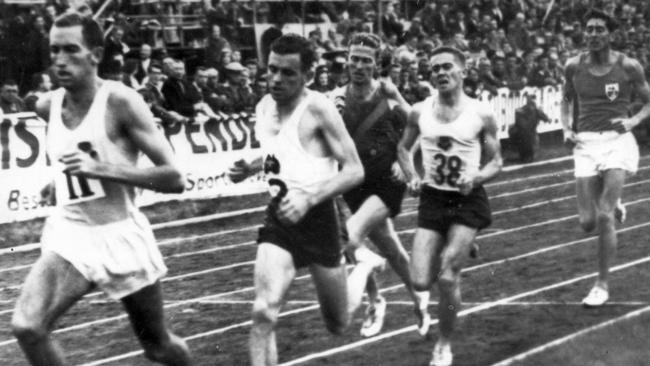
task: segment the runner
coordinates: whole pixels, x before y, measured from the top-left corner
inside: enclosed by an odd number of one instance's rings
[[[345,193],[344,198],[353,214],[346,222],[352,256],[359,262],[350,275],[348,283],[350,316],[354,313],[361,303],[364,287],[368,292],[369,301],[361,331],[361,336],[370,337],[379,333],[383,325],[386,301],[379,293],[372,269],[377,268],[378,258],[363,245],[363,241],[367,236],[386,258],[404,283],[414,303],[414,308],[418,321],[418,330],[423,337],[428,331],[430,319],[427,311],[429,292],[416,293],[410,281],[408,255],[401,243],[390,218],[395,217],[400,211],[406,184],[393,174],[393,167],[397,158],[397,145],[403,125],[410,107],[393,84],[373,79],[377,68],[377,58],[382,41],[375,35],[367,33],[357,33],[350,41],[348,56],[348,66],[351,83],[333,91],[332,96],[354,141],[364,167],[365,177],[364,183]]]
[[[339,335],[349,323],[347,308],[347,274],[342,261],[342,250],[337,213],[333,199],[361,182],[363,178],[363,169],[353,143],[333,103],[324,95],[305,88],[310,78],[310,69],[315,60],[315,53],[309,41],[297,35],[284,35],[272,43],[268,66],[268,80],[271,93],[260,101],[256,109],[257,122],[256,131],[262,147],[264,159],[259,158],[252,162],[238,161],[231,169],[229,175],[234,182],[238,182],[250,175],[262,170],[266,173],[273,198],[268,207],[265,222],[259,233],[257,256],[255,266],[255,301],[253,307],[253,322],[250,339],[250,355],[252,366],[277,365],[275,330],[281,306],[298,268],[308,267],[315,285],[323,317],[329,331]]]
[[[90,18],[70,11],[56,19],[50,32],[50,47],[55,77],[62,87],[41,97],[36,104],[37,113],[48,122],[47,152],[56,169],[54,183],[46,191],[48,195],[55,195],[57,205],[46,222],[41,239],[42,253],[25,280],[12,320],[12,330],[31,365],[66,365],[63,352],[50,336],[58,319],[76,302],[96,287],[123,304],[148,359],[167,365],[191,365],[186,343],[169,331],[164,318],[160,279],[167,271],[147,219],[134,204],[134,186],[165,192],[183,192],[184,178],[175,164],[173,153],[163,134],[157,129],[148,107],[136,91],[118,83],[97,78],[97,67],[102,55],[103,34],[99,25]],[[137,167],[138,155],[142,152],[154,163],[154,167],[143,169]]]
[[[639,150],[631,130],[650,115],[650,89],[645,78],[643,68],[638,61],[610,49],[610,37],[617,24],[609,15],[597,10],[591,10],[585,17],[585,36],[589,50],[568,60],[565,68],[566,80],[564,87],[561,118],[564,130],[564,138],[573,148],[579,218],[582,229],[588,232],[598,229],[598,279],[582,303],[589,308],[603,305],[609,299],[608,273],[617,245],[617,236],[614,221],[624,222],[625,209],[620,202],[626,175],[636,173],[638,166]],[[645,104],[638,113],[629,118],[629,108],[634,94]],[[573,126],[571,121],[574,114],[577,118]],[[577,106],[577,114],[572,110]]]
[[[430,366],[450,366],[453,360],[451,340],[457,315],[461,305],[460,274],[478,231],[491,223],[491,213],[486,193],[482,185],[500,173],[502,165],[497,123],[491,111],[476,100],[465,95],[462,84],[465,73],[465,58],[463,52],[451,47],[440,47],[432,52],[432,79],[438,91],[438,96],[433,96],[414,106],[398,148],[398,158],[406,177],[410,180],[409,189],[412,193],[420,195],[418,221],[411,258],[411,275],[415,289],[419,291],[429,290],[433,283],[437,282],[440,295],[439,310],[439,337],[434,347]],[[425,175],[421,178],[417,175],[409,152],[419,134]]]

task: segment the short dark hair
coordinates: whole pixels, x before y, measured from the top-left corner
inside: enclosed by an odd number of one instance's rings
[[[618,22],[612,17],[606,13],[598,9],[592,8],[586,14],[583,19],[584,25],[591,19],[600,19],[604,21],[609,32],[615,31],[618,27]]]
[[[454,47],[448,46],[441,46],[439,47],[438,47],[432,51],[431,56],[432,57],[436,55],[444,53],[448,53],[452,54],[457,61],[460,62],[462,66],[465,66],[466,62],[466,58],[463,52],[458,49]]]
[[[104,45],[104,39],[102,30],[98,23],[89,16],[85,16],[75,11],[68,11],[57,17],[53,24],[55,27],[64,28],[66,27],[81,26],[83,40],[88,48],[103,47]]]
[[[272,42],[270,49],[270,51],[279,55],[298,54],[301,62],[301,67],[302,71],[309,71],[316,61],[316,55],[314,46],[308,39],[296,34],[290,33],[281,36]]]

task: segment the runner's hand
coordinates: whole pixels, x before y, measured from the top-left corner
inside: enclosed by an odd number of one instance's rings
[[[100,174],[106,170],[99,161],[93,158],[89,152],[84,152],[80,150],[77,150],[63,155],[59,160],[64,166],[64,171],[72,175],[90,178],[101,178]]]
[[[418,177],[414,177],[411,181],[407,183],[407,188],[410,195],[416,197],[414,196],[419,196],[421,189],[421,179]]]
[[[629,118],[615,118],[611,120],[611,123],[614,128],[614,130],[621,134],[631,131],[635,124],[633,120]]]
[[[564,145],[571,149],[576,145],[577,141],[576,133],[572,130],[570,130],[564,129],[563,131]]]
[[[392,82],[388,82],[385,80],[380,80],[380,89],[385,96],[391,99],[395,99],[398,98],[399,92],[398,88]]]
[[[293,189],[288,191],[285,197],[283,197],[277,210],[277,215],[280,220],[281,221],[287,224],[296,224],[306,215],[311,206],[307,194],[298,190]]]
[[[56,201],[55,186],[54,182],[50,182],[50,183],[43,187],[40,192],[40,196],[39,205],[42,206],[54,206],[56,205]]]
[[[460,176],[456,182],[456,184],[458,187],[461,194],[466,196],[467,195],[477,186],[476,177],[475,175],[469,174],[471,175],[464,174]]]
[[[407,180],[406,176],[402,170],[401,167],[398,162],[394,162],[391,168],[392,173],[392,177],[398,181],[407,182]]]
[[[250,174],[250,165],[243,159],[235,161],[231,167],[229,167],[227,174],[230,180],[235,183],[238,183],[246,179]]]

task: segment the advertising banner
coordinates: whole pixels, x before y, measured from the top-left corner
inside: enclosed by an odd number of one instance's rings
[[[247,113],[231,114],[220,113],[211,117],[199,115],[192,123],[161,127],[173,149],[186,177],[186,190],[180,194],[163,194],[143,189],[136,200],[139,205],[149,205],[161,201],[212,198],[261,192],[267,188],[262,176],[258,175],[238,184],[233,183],[226,177],[227,169],[236,161],[243,158],[249,160],[261,155],[259,142],[255,135],[255,116]],[[45,216],[48,208],[39,204],[41,188],[53,180],[53,170],[46,155],[45,146],[46,123],[32,113],[20,113],[0,116],[0,223],[25,220]],[[523,105],[527,94],[536,93],[538,106],[551,118],[551,123],[540,123],[537,131],[541,133],[561,129],[560,118],[560,90],[556,87],[526,88],[518,92],[501,88],[496,96],[485,93],[479,99],[493,108],[499,123],[499,138],[508,138],[508,126],[514,124],[515,109]],[[152,164],[143,156],[140,161],[143,167]]]

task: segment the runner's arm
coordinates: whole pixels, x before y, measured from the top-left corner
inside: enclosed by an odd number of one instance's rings
[[[565,80],[562,92],[561,109],[561,114],[560,118],[564,133],[564,140],[568,139],[573,140],[573,135],[574,131],[572,127],[573,111],[576,95],[573,80],[573,76],[576,65],[576,59],[569,59],[565,67]]]
[[[626,126],[626,130],[630,130],[645,120],[650,116],[650,87],[646,79],[642,65],[635,59],[629,58],[626,57],[625,67],[628,74],[629,74],[629,78],[634,94],[639,97],[640,101],[643,103],[643,107],[635,115],[630,118],[630,124]]]
[[[147,156],[155,166],[145,168],[129,165],[119,165],[96,162],[87,166],[88,171],[80,174],[96,178],[114,181],[163,192],[181,193],[184,189],[184,177],[177,165],[171,146],[165,138],[162,131],[156,127],[153,116],[142,98],[135,90],[123,89],[122,94],[112,93],[107,103],[110,111],[114,114],[120,129],[122,129],[135,146]]]
[[[416,140],[420,133],[418,123],[420,116],[420,110],[422,103],[413,106],[413,107],[407,119],[407,123],[397,147],[397,160],[404,174],[407,181],[411,181],[417,176],[412,157],[411,150]]]
[[[332,154],[339,164],[339,171],[337,175],[320,186],[314,194],[309,197],[309,203],[312,207],[318,203],[346,192],[363,181],[364,175],[364,170],[353,141],[346,128],[342,119],[333,102],[324,96],[321,103],[321,99],[316,103],[310,103],[309,110],[312,114],[319,124],[322,135]]]
[[[234,183],[238,183],[251,176],[261,171],[263,167],[263,160],[262,156],[260,156],[255,158],[251,161],[246,161],[245,159],[241,159],[237,161],[230,167],[227,173],[229,177]]]
[[[500,142],[498,135],[498,124],[492,111],[486,109],[482,114],[483,123],[484,125],[482,133],[482,152],[485,156],[486,163],[479,171],[475,179],[475,186],[481,185],[492,179],[501,171],[503,164]]]

